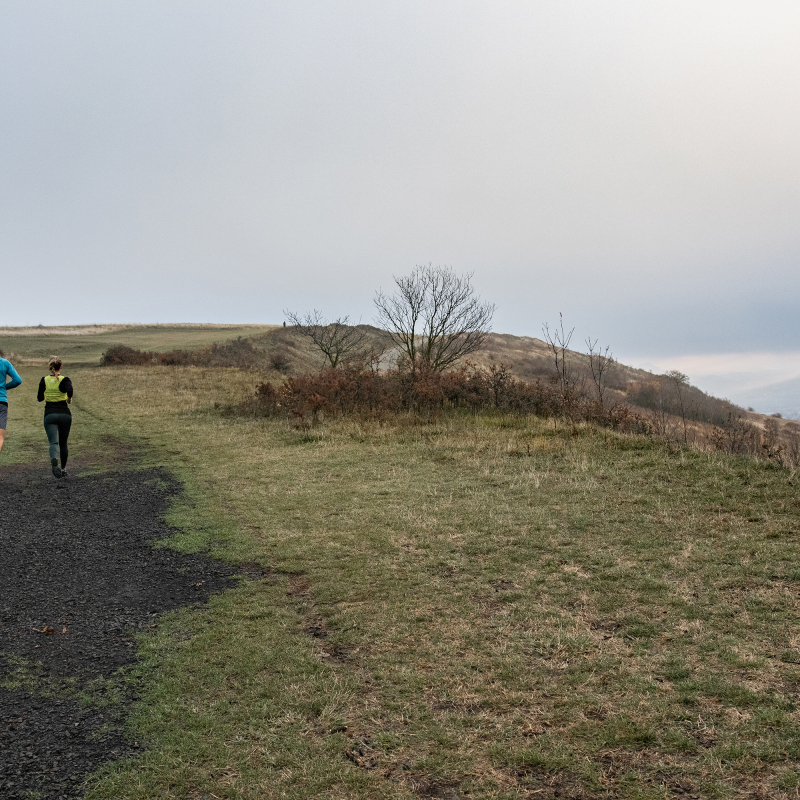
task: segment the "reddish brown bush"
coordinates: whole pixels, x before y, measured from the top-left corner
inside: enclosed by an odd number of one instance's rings
[[[286,415],[305,425],[315,423],[324,415],[381,415],[406,412],[434,415],[445,409],[462,409],[474,412],[497,411],[538,415],[547,417],[568,415],[572,421],[586,420],[620,430],[635,428],[639,421],[623,404],[606,410],[600,403],[575,396],[565,401],[556,380],[526,382],[517,380],[504,365],[481,369],[468,364],[460,369],[448,372],[418,369],[414,372],[395,370],[380,373],[349,368],[330,369],[288,378],[278,388],[266,382],[259,385],[253,398],[230,412],[261,416]]]

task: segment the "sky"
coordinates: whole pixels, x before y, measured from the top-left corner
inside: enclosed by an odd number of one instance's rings
[[[496,304],[494,330],[533,337],[562,313],[577,342],[596,337],[626,363],[683,369],[701,389],[728,375],[730,399],[800,378],[800,146],[800,4],[790,2],[590,0],[386,2],[277,2],[0,0],[0,325],[130,322],[281,322],[285,309],[372,322],[374,293],[425,262],[471,274],[480,297]]]

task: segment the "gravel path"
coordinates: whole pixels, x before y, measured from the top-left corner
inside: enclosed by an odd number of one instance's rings
[[[130,694],[104,707],[78,702],[81,690],[101,700],[102,691],[119,693],[122,683],[113,675],[135,659],[135,631],[148,628],[165,611],[206,601],[209,595],[235,585],[230,576],[242,570],[196,555],[186,556],[167,549],[153,549],[151,542],[174,533],[160,519],[169,501],[181,488],[159,470],[121,472],[55,481],[45,470],[5,467],[0,473],[0,766],[0,799],[9,800],[34,796],[46,800],[81,796],[84,777],[107,760],[136,755],[136,744],[125,739],[121,730]]]

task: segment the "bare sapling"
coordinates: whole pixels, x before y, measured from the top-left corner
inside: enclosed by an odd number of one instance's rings
[[[572,366],[568,357],[569,353],[569,345],[574,332],[574,327],[569,332],[565,332],[563,321],[563,315],[559,313],[559,324],[551,333],[548,323],[544,323],[542,328],[544,337],[553,357],[561,394],[564,401],[568,402],[573,392],[574,384],[572,372]]]
[[[686,390],[689,385],[689,380],[687,375],[677,370],[671,370],[664,374],[672,385],[679,411],[681,416],[684,444],[688,444],[687,421],[687,395]]]
[[[588,351],[590,371],[595,385],[600,405],[604,407],[604,394],[607,387],[607,379],[609,374],[613,369],[616,363],[609,346],[604,347],[598,347],[598,339],[593,341],[588,336],[586,343]]]
[[[408,276],[394,278],[397,289],[391,296],[379,289],[374,300],[377,310],[376,324],[387,332],[414,374],[419,369],[436,372],[441,372],[480,349],[488,337],[495,306],[480,300],[471,284],[472,273],[458,276],[451,267],[440,266],[434,267],[430,264],[417,266]]]
[[[327,365],[332,368],[355,361],[367,360],[371,357],[365,350],[365,342],[368,334],[366,328],[351,324],[348,315],[329,321],[324,318],[320,311],[316,309],[301,316],[293,312],[284,311],[288,320],[298,333],[307,338],[311,344],[323,357]]]

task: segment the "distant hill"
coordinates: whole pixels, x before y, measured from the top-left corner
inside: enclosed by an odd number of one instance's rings
[[[690,385],[679,387],[668,377],[615,362],[606,379],[605,405],[621,403],[643,411],[655,411],[663,415],[682,415],[681,406],[687,419],[700,424],[724,425],[732,411],[739,416],[756,419],[760,417],[735,406],[728,401],[715,398]],[[468,360],[473,365],[485,368],[492,364],[506,364],[516,378],[529,382],[551,379],[555,374],[555,363],[548,344],[539,338],[491,332],[483,349],[471,355]],[[298,374],[322,367],[322,359],[292,327],[273,329],[252,337],[253,344],[265,353],[265,364],[276,364],[284,375]],[[576,386],[589,397],[596,391],[589,367],[588,355],[568,350]],[[371,326],[360,326],[368,332],[367,346],[379,352],[391,347],[387,332]],[[381,362],[387,367],[394,363],[396,356],[390,349]]]
[[[615,362],[607,377],[606,405],[621,403],[643,410],[681,416],[681,404],[687,417],[695,422],[723,425],[732,409],[745,416],[750,416],[747,412],[732,405],[729,401],[715,398],[690,385],[679,387],[666,376]],[[537,338],[491,333],[485,348],[469,359],[480,366],[501,362],[512,366],[513,374],[525,381],[544,379],[555,374],[555,364],[552,352],[546,342]],[[573,367],[575,383],[589,396],[596,392],[587,355],[576,351],[568,351]]]
[[[620,404],[643,419],[643,424],[657,436],[669,439],[711,443],[717,435],[734,437],[753,434],[756,448],[761,439],[755,432],[773,430],[784,440],[798,443],[800,435],[800,424],[786,419],[775,419],[743,409],[727,400],[714,397],[668,374],[659,374],[615,362],[607,374],[604,404],[607,408]],[[553,355],[547,343],[537,338],[491,332],[483,349],[471,355],[468,360],[475,367],[486,368],[493,364],[505,364],[517,379],[529,382],[553,380],[556,373]],[[310,349],[305,340],[290,327],[272,329],[253,338],[253,345],[263,350],[266,364],[278,365],[283,376],[317,370],[322,364],[319,354]],[[598,397],[589,366],[589,356],[575,351],[568,351],[574,383],[579,393],[588,398]],[[387,332],[370,326],[361,326],[368,334],[368,343],[376,352],[392,348]],[[385,369],[395,363],[397,353],[390,349],[382,361]],[[800,380],[795,383],[787,382],[786,391],[790,393]]]
[[[191,349],[235,338],[239,336],[248,337],[276,327],[271,325],[234,325],[179,323],[150,325],[123,324],[59,326],[0,327],[0,351],[11,354],[24,363],[38,364],[45,363],[50,355],[57,354],[69,365],[98,363],[102,353],[112,346],[121,345],[144,350],[161,352],[178,348]]]
[[[508,334],[490,333],[486,345],[482,350],[470,357],[470,361],[482,366],[502,362],[513,367],[513,373],[520,379],[531,380],[553,374],[555,367],[552,353],[546,342],[535,337],[527,337]],[[624,390],[630,381],[651,379],[654,373],[617,363],[609,379],[613,388]],[[582,369],[588,367],[589,359],[585,354],[570,350],[570,355],[574,360],[575,365]]]
[[[24,362],[43,363],[54,352],[71,364],[96,364],[109,347],[121,345],[147,352],[162,353],[173,351],[189,352],[237,340],[247,348],[227,347],[215,350],[215,364],[231,355],[230,367],[244,365],[235,355],[240,350],[247,350],[247,366],[287,375],[303,373],[323,366],[320,357],[293,328],[274,325],[161,324],[157,325],[95,325],[48,327],[0,328],[0,349]],[[484,348],[470,357],[470,363],[480,367],[503,363],[510,367],[513,375],[524,381],[549,380],[556,372],[549,346],[539,338],[491,332]],[[608,375],[607,404],[624,403],[635,408],[669,414],[680,414],[680,408],[674,385],[666,376],[616,363]],[[763,415],[746,412],[727,401],[710,396],[695,387],[687,386],[683,398],[689,417],[699,423],[723,424],[731,411],[757,422]],[[799,408],[800,376],[760,390],[764,398],[754,398],[752,404],[764,407]],[[594,390],[586,354],[570,351],[576,381],[589,396]],[[367,334],[367,346],[384,352],[390,345],[386,332],[369,325],[362,325]],[[389,365],[394,361],[390,350],[383,363]],[[191,363],[178,360],[170,363]]]

